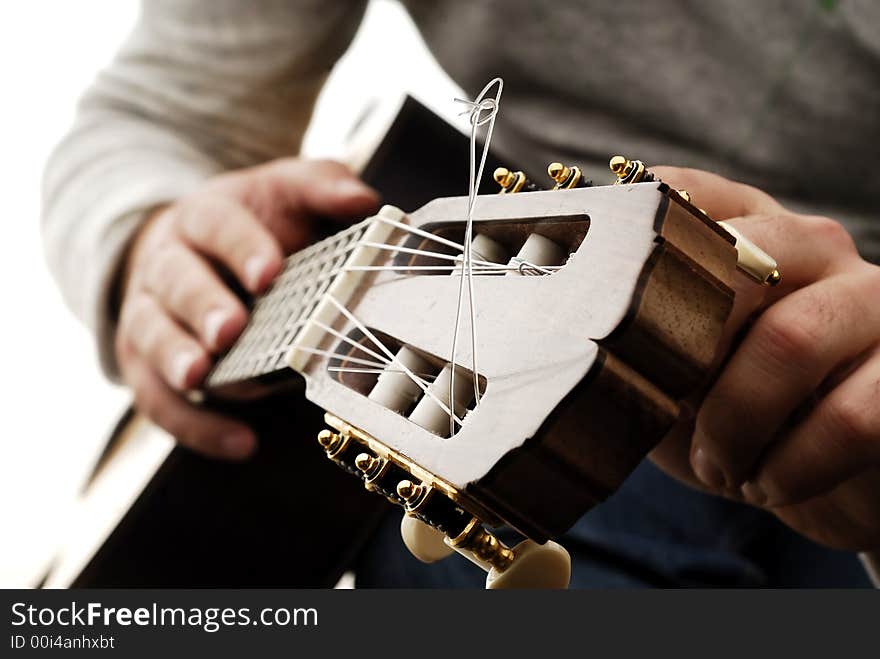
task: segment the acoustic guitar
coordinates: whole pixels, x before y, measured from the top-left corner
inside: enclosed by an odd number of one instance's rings
[[[132,411],[120,423],[85,490],[67,545],[44,583],[48,586],[334,586],[391,505],[404,507],[403,540],[417,557],[430,563],[457,551],[487,571],[488,587],[565,587],[569,570],[567,552],[552,541],[614,491],[676,421],[681,401],[705,384],[734,298],[733,279],[742,271],[759,285],[779,281],[774,260],[691,205],[687,195],[654,178],[642,162],[614,157],[609,185],[591,185],[578,167],[552,163],[544,181],[490,160],[499,188],[481,189],[469,237],[462,165],[467,162],[467,139],[410,98],[362,174],[390,202],[376,214],[291,256],[273,286],[253,304],[249,326],[207,377],[200,403],[240,416],[256,429],[261,445],[255,457],[242,465],[214,461],[192,453]],[[508,547],[492,530],[504,526],[517,530],[523,541]],[[456,316],[460,320],[455,351],[452,344]],[[469,289],[474,291],[473,316],[468,311]]]

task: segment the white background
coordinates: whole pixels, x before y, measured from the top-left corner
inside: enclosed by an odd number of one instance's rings
[[[90,336],[65,308],[45,266],[39,232],[39,190],[42,167],[49,152],[70,124],[77,97],[111,57],[137,17],[138,3],[134,0],[32,0],[0,3],[0,189],[2,317],[0,372],[2,447],[0,454],[0,587],[32,585],[44,569],[60,539],[61,520],[101,448],[110,427],[129,399],[125,390],[109,385],[99,373]],[[434,64],[404,11],[390,0],[375,0],[351,49],[338,66],[321,99],[303,150],[314,155],[342,154],[342,134],[368,100],[393,98],[406,88],[444,114],[458,111],[451,98],[459,93]]]

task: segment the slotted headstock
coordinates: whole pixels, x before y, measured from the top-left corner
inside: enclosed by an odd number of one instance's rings
[[[289,363],[307,379],[307,397],[330,413],[342,435],[365,437],[347,457],[335,453],[354,472],[377,471],[380,461],[402,468],[373,481],[373,486],[400,503],[396,484],[405,477],[454,494],[456,503],[491,521],[503,520],[539,541],[563,532],[582,512],[614,490],[663,434],[678,413],[676,401],[695,387],[711,362],[734,295],[728,285],[738,262],[732,239],[662,182],[645,183],[480,197],[473,219],[475,323],[463,312],[456,352],[456,405],[449,404],[453,328],[462,280],[461,245],[465,234],[466,198],[438,199],[409,215],[387,206],[373,219],[343,276],[335,282],[314,316],[316,320],[292,347]],[[471,336],[476,338],[477,372],[474,376]],[[361,470],[354,460],[363,452],[376,461],[361,460]]]
[[[732,281],[738,266],[758,281],[779,281],[772,259],[717,224],[690,203],[688,196],[655,179],[640,161],[613,158],[616,185],[592,187],[578,168],[552,163],[548,172],[556,186],[541,192],[521,172],[495,171],[502,194],[479,197],[474,208],[469,261],[465,244],[469,201],[466,197],[436,199],[411,214],[387,205],[374,217],[293,257],[273,290],[258,303],[243,342],[221,362],[212,377],[219,385],[275,371],[285,364],[304,376],[307,398],[327,411],[328,426],[318,439],[329,457],[426,525],[446,543],[498,575],[506,574],[514,555],[484,527],[506,523],[537,543],[562,534],[585,512],[612,493],[664,435],[678,415],[679,402],[699,386],[710,369],[734,297]],[[557,565],[558,553],[530,548],[518,554]],[[424,537],[405,525],[404,538]]]

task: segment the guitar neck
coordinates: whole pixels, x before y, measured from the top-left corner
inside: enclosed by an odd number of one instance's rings
[[[268,376],[287,369],[286,357],[293,342],[312,316],[316,307],[342,269],[353,248],[362,237],[369,224],[368,219],[288,257],[282,271],[267,291],[255,301],[248,324],[235,344],[216,364],[206,379],[205,389],[215,389]]]

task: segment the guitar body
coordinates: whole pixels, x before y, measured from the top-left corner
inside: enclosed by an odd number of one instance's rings
[[[256,430],[261,444],[253,459],[239,464],[206,459],[182,447],[173,447],[122,519],[70,583],[73,587],[218,587],[332,587],[338,580],[352,556],[387,509],[387,503],[368,494],[359,483],[331,465],[315,447],[313,439],[321,424],[321,411],[305,402],[294,388],[251,403],[236,412]],[[98,491],[104,470],[132,470],[150,463],[127,464],[123,455],[136,453],[135,443],[161,453],[171,442],[156,442],[162,432],[134,414],[119,431],[120,445],[92,481]]]
[[[210,460],[176,445],[171,437],[132,411],[120,421],[76,507],[59,554],[42,585],[60,587],[333,587],[380,518],[390,510],[390,503],[365,491],[362,484],[328,461],[313,439],[324,425],[322,411],[304,399],[302,380],[291,371],[289,380],[263,385],[245,402],[216,402],[217,408],[244,419],[257,431],[261,447],[252,459],[241,464]],[[466,178],[459,175],[468,159],[468,139],[410,97],[405,99],[381,142],[362,168],[361,176],[382,193],[384,201],[413,209],[435,197],[461,195]],[[491,157],[487,167],[499,164]]]

